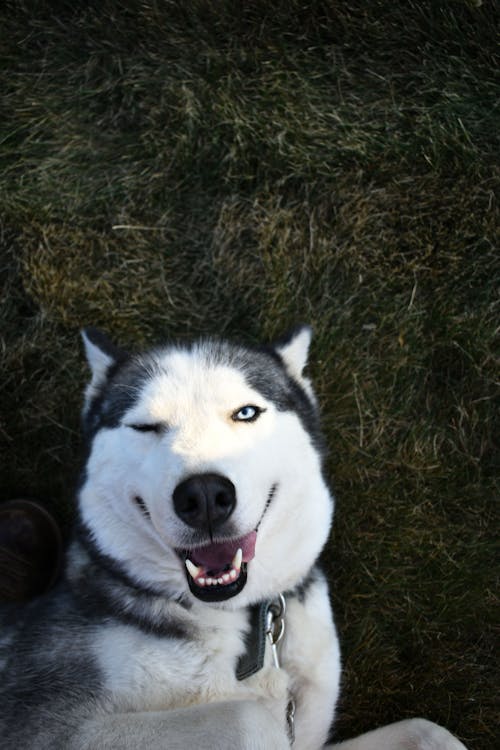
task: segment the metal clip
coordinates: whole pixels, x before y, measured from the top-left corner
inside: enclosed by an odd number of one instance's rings
[[[285,630],[285,622],[284,617],[286,609],[286,603],[284,597],[280,594],[278,599],[269,604],[266,615],[266,634],[271,646],[273,661],[276,668],[280,668],[278,649],[278,645],[283,637]]]

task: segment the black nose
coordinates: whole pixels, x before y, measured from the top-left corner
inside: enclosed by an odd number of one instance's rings
[[[236,494],[234,484],[228,479],[220,475],[209,473],[192,476],[180,483],[173,492],[173,502],[176,513],[185,523],[194,528],[206,530],[210,532],[226,521],[232,513],[236,504]]]

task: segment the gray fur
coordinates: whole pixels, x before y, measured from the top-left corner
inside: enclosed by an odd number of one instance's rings
[[[0,618],[2,637],[0,644],[0,662],[3,666],[0,688],[0,731],[1,747],[10,750],[60,750],[88,747],[96,750],[136,748],[133,731],[139,732],[140,722],[127,730],[127,745],[119,731],[115,745],[112,730],[108,745],[100,740],[93,744],[78,744],[82,727],[99,727],[107,713],[107,697],[101,672],[92,651],[92,644],[100,627],[115,622],[161,638],[178,640],[187,648],[200,637],[200,629],[186,626],[182,619],[182,610],[187,604],[172,603],[164,596],[158,596],[122,579],[122,575],[99,565],[76,542],[71,549],[67,576],[50,595],[23,606],[4,606]],[[206,729],[198,727],[193,735],[201,744],[185,745],[191,748],[204,747],[207,739]],[[238,713],[234,714],[234,705],[218,709],[232,719],[234,731],[237,727]],[[186,721],[190,712],[174,713],[168,720],[170,728],[178,720]],[[302,602],[314,576],[310,576],[298,595]],[[140,735],[144,747],[160,747],[155,744],[147,744],[147,726]],[[247,710],[251,717],[255,709],[242,707],[244,720]],[[166,716],[157,719],[160,724],[166,722]],[[249,622],[252,612],[249,608],[246,615]],[[226,747],[219,735],[220,747]],[[146,726],[152,717],[145,716]],[[186,742],[190,739],[183,728]]]

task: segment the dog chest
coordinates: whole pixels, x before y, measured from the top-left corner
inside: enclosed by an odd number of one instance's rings
[[[161,636],[146,633],[133,626],[118,624],[108,624],[100,630],[93,644],[93,649],[103,676],[105,690],[119,710],[158,710],[238,697],[238,693],[245,693],[247,687],[236,679],[235,668],[238,658],[244,650],[245,617],[237,613],[220,613],[213,610],[202,626],[196,626],[187,637]],[[229,627],[224,621],[230,619]]]

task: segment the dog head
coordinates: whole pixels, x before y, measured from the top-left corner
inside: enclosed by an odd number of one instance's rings
[[[310,571],[328,536],[334,503],[323,478],[317,408],[311,385],[304,373],[311,333],[305,326],[281,342],[266,348],[245,347],[218,340],[200,341],[190,345],[161,347],[133,356],[114,346],[104,335],[90,328],[82,334],[92,377],[85,394],[83,424],[90,446],[79,492],[79,509],[83,529],[100,554],[112,559],[136,585],[180,598],[188,596],[218,606],[234,608],[267,598],[297,585]]]

